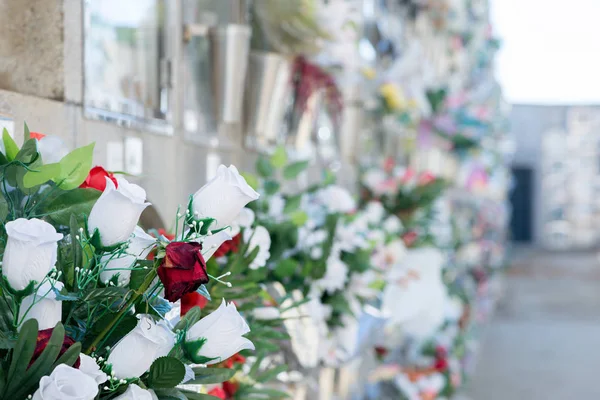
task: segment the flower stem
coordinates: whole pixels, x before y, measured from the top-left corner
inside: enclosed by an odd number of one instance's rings
[[[91,354],[97,346],[112,330],[115,325],[120,321],[123,316],[137,301],[150,286],[157,275],[157,271],[155,267],[147,276],[144,281],[138,290],[135,290],[133,294],[130,298],[117,314],[108,324],[98,335],[86,350],[84,354]]]

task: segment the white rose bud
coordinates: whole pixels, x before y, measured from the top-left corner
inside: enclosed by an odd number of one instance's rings
[[[63,238],[62,234],[57,233],[52,225],[40,219],[29,219],[20,218],[6,224],[6,230],[8,237],[2,265],[2,272],[14,290],[24,290],[31,281],[41,282],[55,265],[57,258],[57,242]]]
[[[217,170],[217,175],[193,195],[193,211],[201,218],[212,218],[216,220],[211,227],[213,229],[219,229],[228,226],[238,215],[242,209],[250,202],[259,199],[259,194],[248,185],[245,180],[239,173],[235,166],[225,167],[224,165],[220,165]]]
[[[253,310],[252,313],[255,319],[260,320],[272,320],[280,318],[280,312],[278,308],[274,307],[260,307]]]
[[[45,281],[34,293],[24,298],[19,311],[19,321],[20,325],[27,320],[34,319],[38,321],[39,330],[51,329],[55,327],[57,323],[61,321],[62,315],[62,301],[56,300],[56,294],[53,289],[53,285],[59,292],[64,287],[63,283],[56,281]]]
[[[93,235],[95,230],[99,229],[101,245],[108,247],[128,240],[138,223],[141,214],[146,207],[150,205],[146,200],[146,192],[140,186],[133,184],[122,178],[118,178],[118,189],[110,178],[106,178],[106,188],[91,210],[88,220],[89,235]]]
[[[80,363],[79,370],[84,373],[88,376],[95,380],[95,382],[99,385],[107,381],[108,377],[100,368],[96,362],[93,358],[81,352],[80,357]]]
[[[145,315],[138,315],[139,320],[137,326],[117,343],[110,353],[107,362],[112,365],[112,369],[118,379],[131,378],[135,378],[139,377],[148,370],[154,361],[158,358],[167,355],[173,347],[175,342],[175,337],[164,321],[157,323],[149,316]]]
[[[225,360],[242,350],[247,349],[255,350],[255,348],[252,342],[246,338],[241,336],[251,331],[246,322],[238,312],[233,303],[227,304],[224,299],[219,308],[193,325],[187,333],[186,341],[194,341],[203,339],[205,341],[197,355],[206,359],[206,364],[214,364]]]
[[[95,399],[98,393],[98,386],[95,380],[79,370],[68,366],[64,364],[59,364],[49,376],[45,376],[41,378],[38,390],[33,394],[33,400],[91,400]]]
[[[202,254],[205,261],[208,261],[214,254],[223,243],[232,239],[231,235],[225,231],[221,231],[216,234],[204,237],[202,243]]]
[[[123,394],[119,396],[114,398],[114,400],[159,400],[155,393],[151,390],[142,389],[142,388],[135,384],[130,384],[127,389]]]

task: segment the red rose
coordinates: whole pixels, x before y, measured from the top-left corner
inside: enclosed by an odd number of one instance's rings
[[[47,135],[35,132],[30,132],[30,138],[32,138],[38,140],[38,141],[45,137]]]
[[[243,364],[246,362],[246,358],[241,355],[237,353],[231,357],[224,362],[225,367],[227,368],[231,368],[236,364]]]
[[[166,248],[166,254],[161,263],[158,269],[158,275],[165,288],[165,298],[170,301],[174,302],[182,298],[184,294],[195,292],[201,284],[208,283],[209,279],[207,274],[205,261],[201,253],[202,245],[195,242],[170,242]]]
[[[218,398],[222,400],[226,400],[227,398],[227,394],[223,389],[222,387],[218,386],[208,392],[208,395],[210,395]]]
[[[444,358],[438,358],[435,363],[434,367],[437,371],[442,372],[448,369],[448,363],[446,359]]]
[[[236,253],[239,249],[241,238],[241,234],[238,234],[230,240],[224,241],[214,254],[213,256],[216,258],[224,256],[231,252]]]
[[[158,229],[158,234],[162,236],[163,236],[169,240],[174,240],[175,236],[174,234],[168,233],[165,229],[161,228]]]
[[[33,356],[30,362],[29,367],[38,359],[48,344],[52,334],[53,328],[42,330],[41,329],[38,333],[36,345]],[[75,342],[71,337],[65,336],[59,355],[59,357],[65,353]],[[80,362],[79,357],[73,366],[75,368],[79,368]]]
[[[227,381],[222,383],[223,389],[225,392],[227,396],[227,398],[229,398],[233,397],[238,390],[240,385],[236,382],[232,381]]]
[[[113,173],[107,172],[104,168],[100,166],[96,166],[91,169],[87,177],[84,182],[80,186],[80,188],[92,188],[96,189],[100,191],[104,191],[106,187],[106,180],[107,176],[110,180],[112,180],[116,187],[118,187],[117,181]]]
[[[193,293],[188,293],[184,295],[181,299],[181,303],[180,316],[182,317],[192,308],[196,306],[200,307],[201,309],[207,304],[208,300],[204,296],[197,292],[191,292]]]

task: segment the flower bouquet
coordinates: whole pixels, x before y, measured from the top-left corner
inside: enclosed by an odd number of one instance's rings
[[[138,224],[139,216],[149,204],[141,187],[97,168],[91,169],[93,144],[69,152],[62,149],[45,152],[51,144],[59,143],[61,139],[29,133],[26,126],[23,146],[19,148],[7,132],[3,133],[4,150],[0,155],[0,202],[2,265],[0,280],[0,398],[15,400],[30,398],[39,400],[78,399],[209,399],[214,397],[182,385],[218,383],[232,378],[234,370],[213,367],[241,351],[254,349],[254,344],[244,336],[251,330],[233,303],[218,299],[220,305],[207,314],[195,305],[182,316],[173,310],[185,295],[208,293],[205,285],[218,284],[226,288],[233,285],[209,273],[206,264],[226,237],[223,233],[245,205],[259,197],[233,167],[219,166],[219,175],[193,195],[185,212],[177,212],[173,238],[149,236]]]

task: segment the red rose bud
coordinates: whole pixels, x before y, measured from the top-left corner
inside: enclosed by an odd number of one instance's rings
[[[224,364],[226,368],[231,368],[236,364],[243,364],[246,362],[246,358],[241,355],[237,353],[234,355],[226,360]]]
[[[208,394],[209,395],[216,397],[222,400],[226,400],[227,398],[227,394],[223,389],[222,387],[218,386],[209,391]]]
[[[222,383],[223,389],[225,391],[227,398],[229,398],[233,397],[238,390],[240,385],[236,382],[232,381],[227,381]]]
[[[170,301],[174,302],[180,299],[186,294],[195,292],[201,284],[208,283],[209,279],[206,269],[206,264],[204,259],[200,252],[202,248],[201,244],[194,242],[170,242],[166,248],[166,255],[162,260],[157,272],[159,277],[165,288],[165,298]]]
[[[106,180],[107,176],[111,181],[112,180],[116,187],[118,187],[117,181],[113,173],[107,172],[104,168],[100,166],[96,166],[91,169],[87,177],[84,182],[80,186],[80,188],[93,188],[100,191],[104,191],[106,187]]]
[[[181,299],[181,303],[180,316],[182,317],[192,308],[196,306],[200,307],[202,310],[209,300],[198,292],[193,292],[184,295]]]
[[[224,241],[214,254],[213,257],[217,258],[225,256],[230,253],[236,253],[238,252],[241,239],[241,234],[238,234],[230,240]]]
[[[53,331],[53,327],[49,329],[41,330],[38,333],[36,345],[33,356],[30,362],[28,367],[30,367],[41,355],[48,344],[50,340]],[[65,336],[59,355],[59,357],[63,355],[75,342],[71,337]],[[73,366],[75,368],[79,368],[80,362],[79,357]]]
[[[34,132],[30,132],[30,138],[38,140],[38,141],[45,137],[47,135],[40,133]]]

